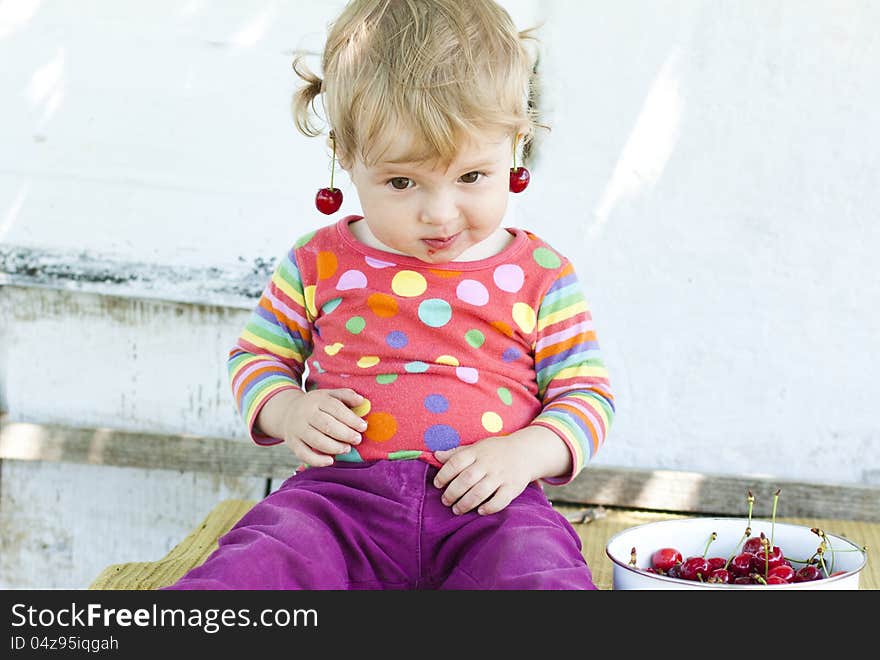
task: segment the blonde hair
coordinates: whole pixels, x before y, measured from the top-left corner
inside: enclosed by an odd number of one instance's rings
[[[485,130],[499,130],[513,137],[520,135],[520,146],[527,144],[537,126],[535,64],[524,42],[534,38],[532,30],[518,31],[508,13],[493,0],[352,0],[330,27],[322,58],[323,80],[304,66],[302,53],[294,59],[293,69],[304,82],[293,97],[293,114],[296,127],[307,136],[317,136],[323,131],[312,122],[320,99],[340,158],[359,158],[369,165],[379,160],[394,138],[404,133],[412,139],[412,151],[405,160],[452,160],[461,141]]]

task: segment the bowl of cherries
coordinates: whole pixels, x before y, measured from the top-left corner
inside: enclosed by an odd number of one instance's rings
[[[776,590],[859,589],[859,573],[867,563],[867,549],[842,536],[828,533],[816,527],[776,522],[777,489],[774,499],[772,520],[753,519],[751,513],[755,497],[748,493],[749,513],[747,518],[715,517],[671,519],[634,526],[612,536],[606,545],[606,554],[613,564],[613,590],[694,589],[771,589]]]

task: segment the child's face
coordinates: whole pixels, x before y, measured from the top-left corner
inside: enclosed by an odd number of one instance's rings
[[[357,159],[347,168],[360,200],[365,222],[375,238],[390,249],[432,263],[454,261],[465,253],[479,253],[480,248],[470,249],[484,241],[496,239],[507,207],[509,191],[509,171],[512,164],[512,140],[507,136],[491,133],[464,143],[448,167],[437,163],[393,162],[406,154],[408,144],[405,138],[399,138],[378,163],[369,167]]]

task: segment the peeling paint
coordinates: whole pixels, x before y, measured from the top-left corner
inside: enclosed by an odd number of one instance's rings
[[[57,251],[5,244],[0,246],[0,285],[15,285],[81,291],[126,297],[137,297],[195,304],[219,305],[245,309],[251,309],[274,270],[276,259],[256,258],[249,262],[243,257],[239,257],[237,264],[220,267],[175,266],[118,260],[89,251]]]

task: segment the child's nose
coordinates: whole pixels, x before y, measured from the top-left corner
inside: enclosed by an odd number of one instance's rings
[[[458,207],[454,195],[446,193],[437,193],[429,197],[426,201],[421,213],[421,221],[427,224],[441,227],[450,225],[458,217],[459,213]]]

